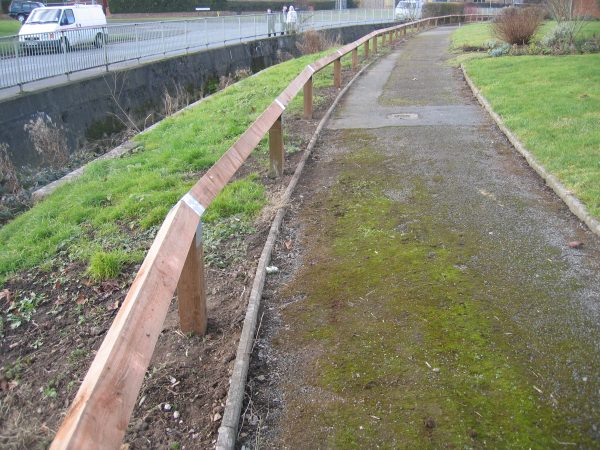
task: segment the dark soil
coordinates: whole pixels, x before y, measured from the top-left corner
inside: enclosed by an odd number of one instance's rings
[[[5,321],[0,345],[0,448],[44,448],[50,443],[126,293],[140,265],[126,266],[117,279],[97,283],[90,279],[82,263],[73,263],[67,253],[60,253],[45,267],[20,273],[9,280],[0,293],[0,310],[7,311],[15,299],[32,298],[37,306],[30,319],[14,329]],[[241,238],[233,237],[221,250],[226,251],[229,244],[239,247],[239,239],[243,240],[241,247],[245,249],[241,258],[233,258],[225,268],[207,267],[208,293],[208,330],[206,336],[185,336],[178,328],[177,301],[172,303],[137,402],[124,442],[131,448],[210,448],[214,443],[227,393],[231,371],[256,263],[264,243],[274,208],[267,208],[255,225],[256,233]],[[337,93],[337,89],[329,88],[317,92],[327,99],[315,112],[313,121],[290,115],[283,117],[286,139],[300,149],[305,148],[322,115]],[[266,176],[264,160],[259,156],[250,158],[237,176],[250,172],[262,173],[269,198],[276,198],[287,184],[302,153],[298,152],[288,156],[283,180],[272,180]],[[150,247],[156,228],[141,235],[131,230],[131,238],[145,243],[146,248]],[[345,70],[343,76],[345,83],[354,73]]]

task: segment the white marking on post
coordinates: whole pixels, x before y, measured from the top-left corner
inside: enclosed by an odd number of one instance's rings
[[[283,109],[281,110],[285,110],[286,108],[283,104],[279,99],[275,99],[275,102]]]
[[[205,207],[196,200],[190,193],[186,193],[182,198],[181,201],[183,202],[195,212],[196,212],[199,217],[203,216],[202,215],[205,211]]]

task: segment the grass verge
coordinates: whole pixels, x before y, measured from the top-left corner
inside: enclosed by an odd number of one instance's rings
[[[83,261],[91,267],[92,257],[100,252],[127,251],[136,260],[142,260],[146,244],[132,240],[131,235],[153,233],[171,207],[193,184],[202,172],[215,163],[266,107],[307,64],[323,56],[325,52],[292,60],[265,70],[258,75],[246,79],[206,99],[202,103],[178,116],[166,119],[152,131],[136,137],[140,147],[136,152],[120,159],[92,163],[81,178],[62,187],[41,203],[0,229],[0,284],[16,271],[50,263],[59,250],[73,260]],[[228,186],[222,194],[207,211],[205,219],[216,227],[219,220],[235,216],[242,221],[249,221],[264,203],[264,194],[253,174]],[[316,88],[332,83],[331,69],[315,76]],[[294,101],[289,110],[299,109],[302,102],[301,93]],[[259,153],[266,153],[266,138],[259,148]]]
[[[600,129],[598,125],[600,118],[600,93],[597,88],[600,84],[600,74],[597,69],[600,65],[600,54],[550,57],[531,56],[492,58],[473,60],[466,63],[466,70],[496,111],[544,167],[556,175],[586,206],[595,217],[600,218]]]
[[[17,34],[20,28],[20,23],[16,20],[11,19],[9,20],[0,20],[0,37],[5,36],[9,36]]]
[[[498,39],[493,36],[491,30],[491,24],[487,23],[476,23],[463,26],[456,30],[452,36],[452,40],[451,49],[456,52],[466,49],[485,49],[493,47]],[[578,36],[581,39],[587,39],[600,34],[600,22],[596,21],[585,22]],[[534,40],[539,41],[554,29],[556,22],[548,21],[541,26],[536,35]]]

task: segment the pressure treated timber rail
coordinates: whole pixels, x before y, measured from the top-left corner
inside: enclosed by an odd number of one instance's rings
[[[341,87],[341,58],[352,51],[352,67],[358,67],[359,46],[364,45],[364,57],[368,59],[371,42],[373,54],[378,51],[377,42],[382,35],[382,46],[406,35],[406,30],[447,23],[483,19],[490,16],[451,15],[424,19],[375,31],[351,43],[307,66],[267,108],[233,145],[175,205],[167,215],[130,289],[82,383],[51,445],[51,449],[118,449],[121,443],[174,293],[177,289],[181,331],[205,334],[207,321],[205,282],[201,230],[201,215],[236,172],[265,135],[269,132],[270,175],[279,177],[283,174],[284,160],[284,146],[282,128],[282,115],[286,107],[302,88],[304,92],[304,117],[311,118],[313,111],[313,75],[334,63],[334,86]]]

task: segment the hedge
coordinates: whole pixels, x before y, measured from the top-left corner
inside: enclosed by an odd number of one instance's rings
[[[432,17],[449,15],[458,14],[464,14],[464,3],[439,3],[425,3],[423,6],[423,17]]]
[[[279,10],[285,5],[294,4],[294,2],[289,0],[275,0],[271,1],[259,0],[244,1],[208,0],[109,0],[110,9],[112,13],[151,13],[174,12],[192,12],[197,6],[209,7],[213,10],[218,11],[253,12],[263,12],[270,8],[275,11]],[[335,0],[325,0],[323,1],[307,2],[316,9],[335,9]]]
[[[6,14],[8,13],[10,2],[11,4],[11,0],[1,0],[1,8],[3,13]]]

